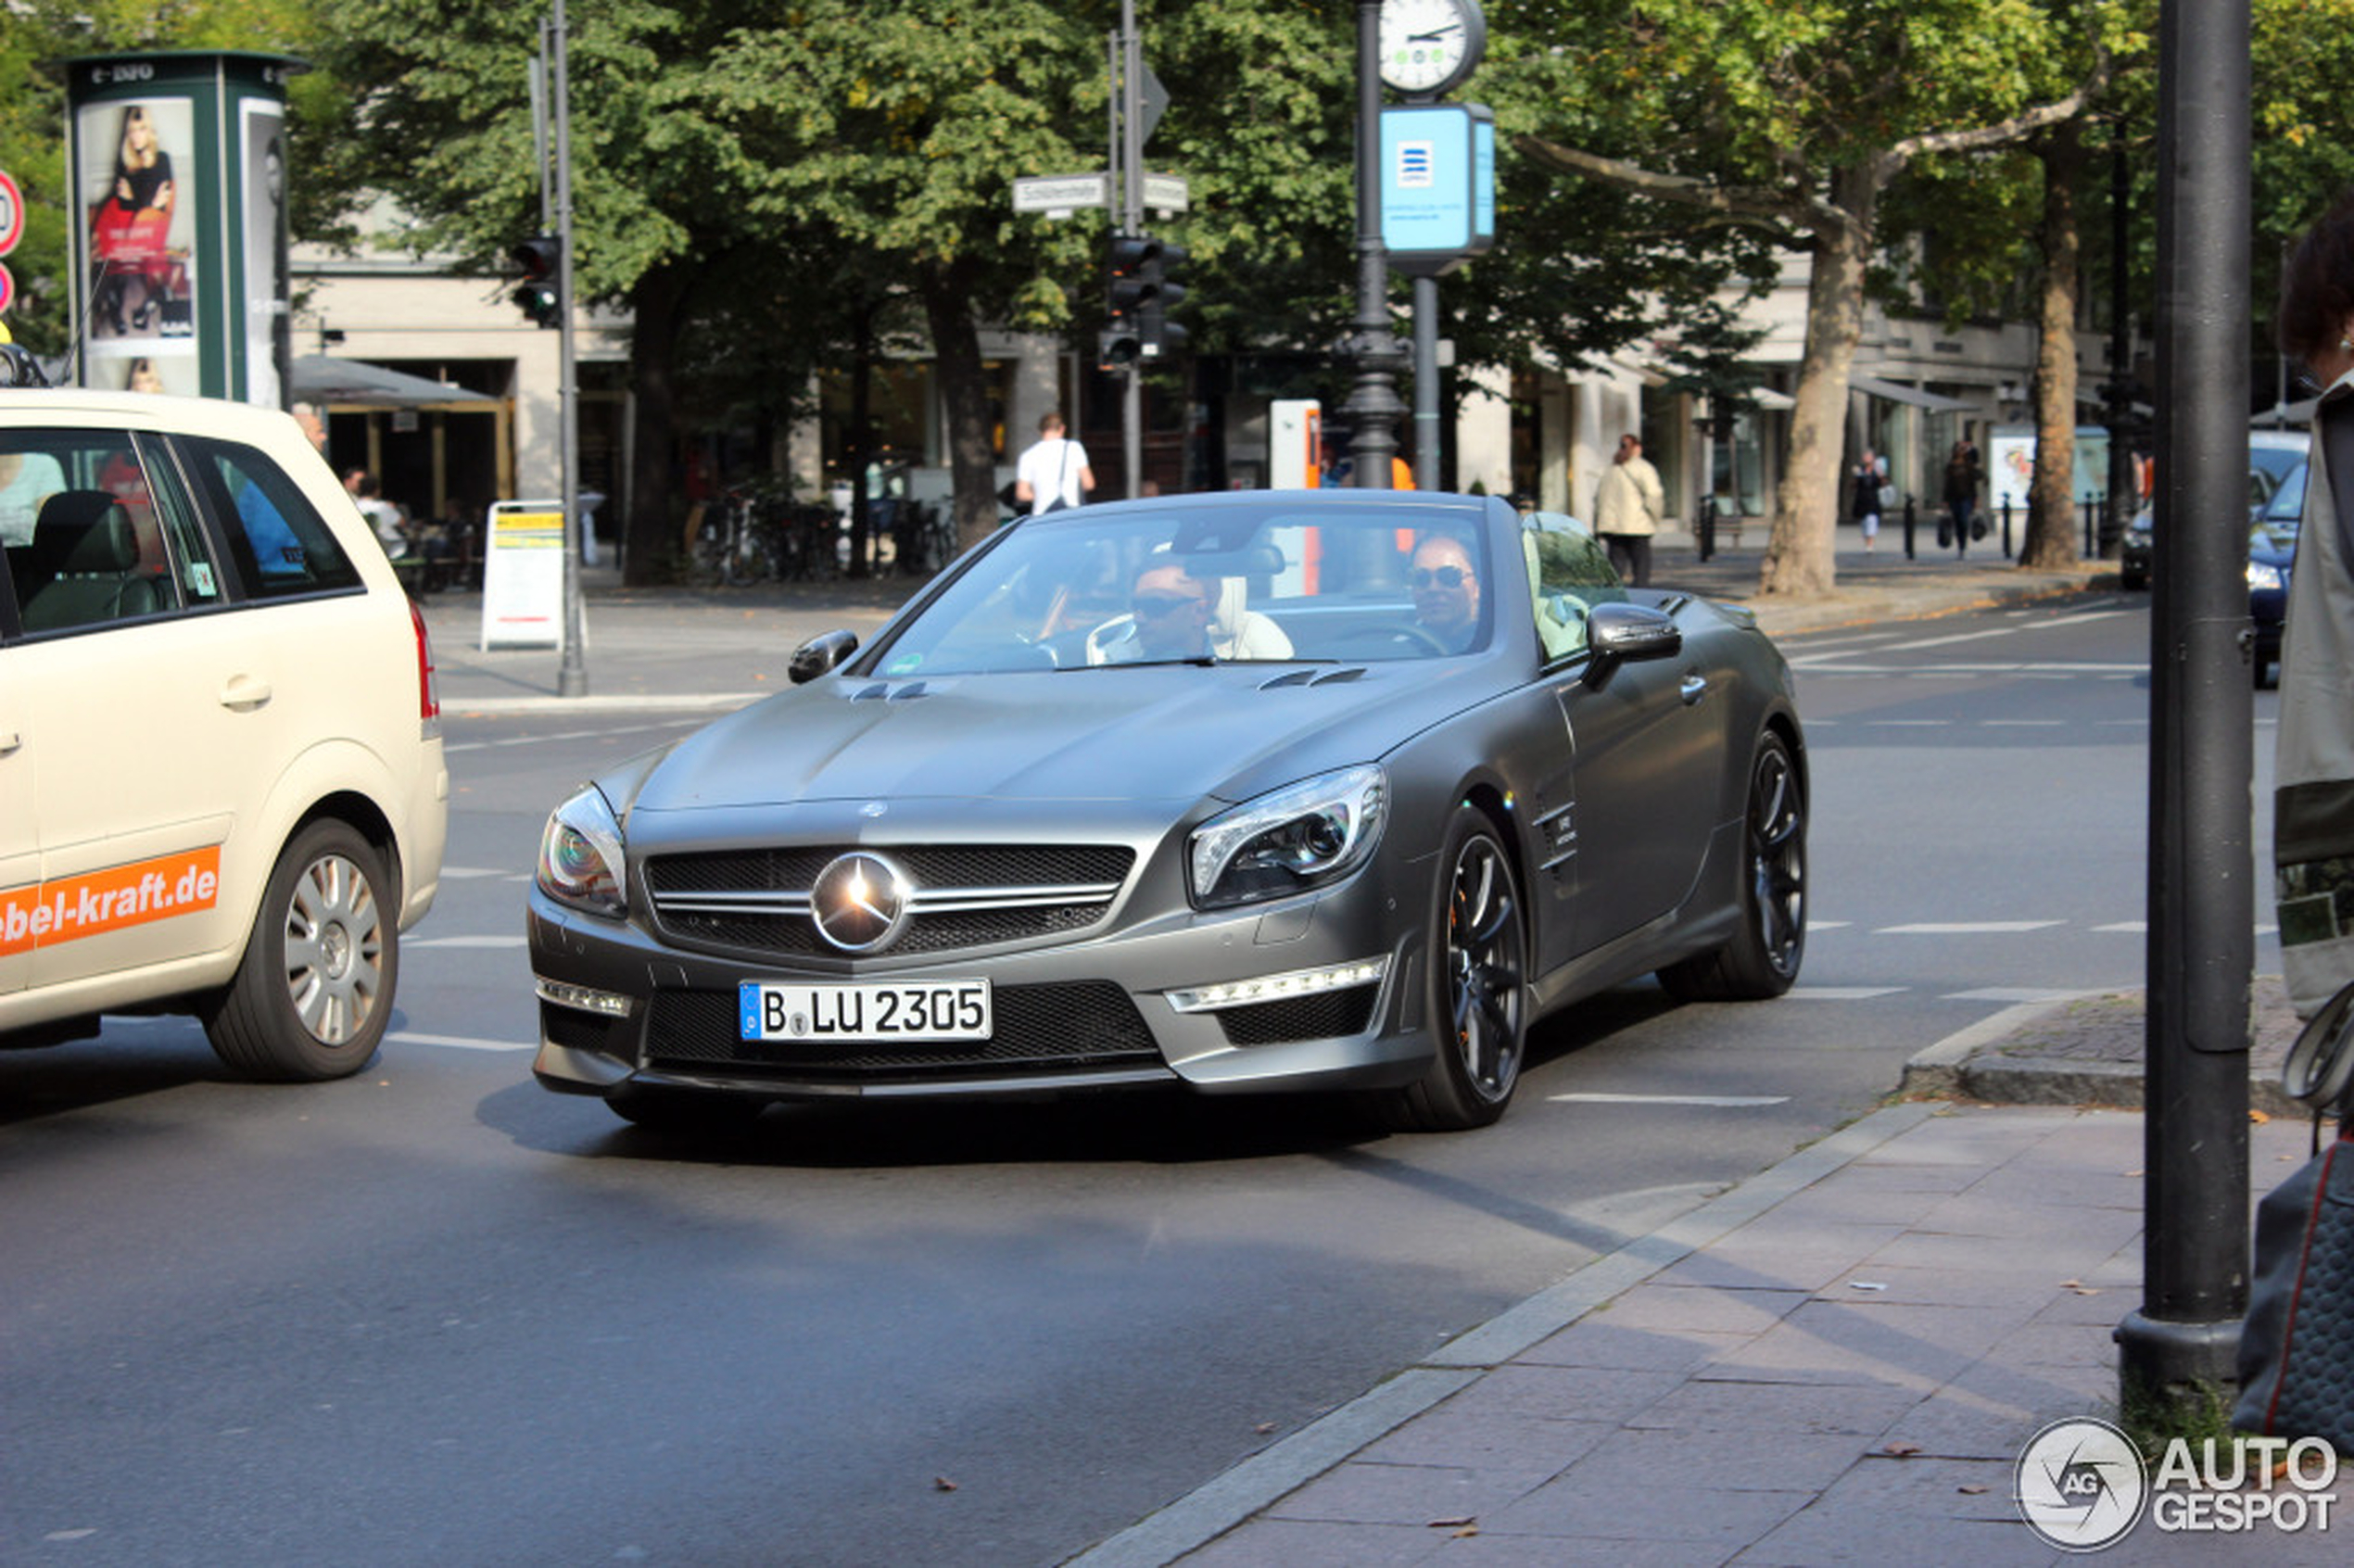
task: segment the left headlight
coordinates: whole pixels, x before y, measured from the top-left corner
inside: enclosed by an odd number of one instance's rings
[[[1346,876],[1372,854],[1386,818],[1386,778],[1379,766],[1365,765],[1331,772],[1256,798],[1198,827],[1190,837],[1188,862],[1193,899],[1201,907],[1221,907],[1275,898],[1306,891]]]
[[[2250,589],[2275,590],[2287,587],[2286,575],[2278,565],[2251,560],[2246,570],[2246,579]]]
[[[626,914],[626,858],[620,827],[601,790],[588,785],[563,803],[551,814],[543,831],[535,884],[552,900],[599,915],[619,917]]]

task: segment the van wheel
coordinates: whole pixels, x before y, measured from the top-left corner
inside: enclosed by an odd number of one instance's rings
[[[222,1061],[243,1076],[260,1081],[304,1081],[340,1078],[360,1070],[375,1053],[387,1025],[398,970],[398,938],[392,916],[390,881],[378,851],[347,823],[324,819],[298,831],[273,868],[236,975],[204,1016],[208,1035]]]

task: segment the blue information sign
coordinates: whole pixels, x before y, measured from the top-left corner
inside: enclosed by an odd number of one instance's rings
[[[1409,275],[1440,276],[1491,247],[1494,236],[1494,134],[1492,115],[1484,105],[1442,104],[1383,108],[1381,120],[1382,237],[1391,267]]]

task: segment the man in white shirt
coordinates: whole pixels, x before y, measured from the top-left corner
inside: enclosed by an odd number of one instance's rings
[[[1096,484],[1083,446],[1067,436],[1067,426],[1060,411],[1050,411],[1039,421],[1040,439],[1024,451],[1019,460],[1014,498],[1034,515],[1068,507],[1077,507]]]

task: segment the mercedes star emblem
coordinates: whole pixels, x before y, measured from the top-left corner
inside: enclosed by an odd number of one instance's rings
[[[876,854],[861,851],[841,855],[824,867],[811,891],[812,917],[819,932],[835,949],[853,954],[872,953],[889,944],[906,926],[913,890],[905,873],[891,861]]]

